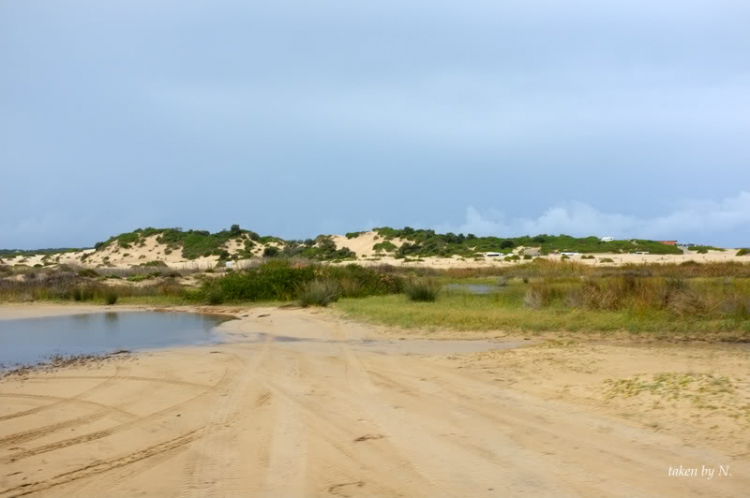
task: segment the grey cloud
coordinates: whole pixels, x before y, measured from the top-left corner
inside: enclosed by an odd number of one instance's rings
[[[484,235],[509,236],[529,234],[566,234],[576,236],[613,236],[619,238],[649,238],[658,240],[679,238],[684,242],[710,242],[719,239],[736,244],[743,239],[732,235],[747,233],[750,229],[750,192],[742,191],[736,196],[716,201],[705,200],[686,203],[680,208],[667,214],[644,217],[602,211],[582,202],[571,202],[546,209],[538,218],[506,218],[500,213],[483,214],[470,205],[467,209],[465,222],[455,227],[445,224],[436,227],[442,231],[451,231]]]

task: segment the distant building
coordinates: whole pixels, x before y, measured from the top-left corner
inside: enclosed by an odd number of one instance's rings
[[[486,255],[488,257],[499,257],[500,255],[500,253],[494,252],[487,252]]]
[[[611,242],[615,240],[614,237],[606,236],[608,237],[602,237],[600,240],[603,242]]]
[[[667,245],[674,246],[678,245],[676,240],[667,240],[665,241],[660,241],[660,243]]]

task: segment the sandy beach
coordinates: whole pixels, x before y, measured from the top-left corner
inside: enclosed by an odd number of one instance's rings
[[[348,322],[329,311],[265,308],[227,308],[218,310],[239,317],[220,326],[228,342],[218,345],[164,349],[104,359],[81,366],[7,376],[0,381],[0,496],[381,496],[738,496],[750,487],[750,447],[747,442],[748,361],[746,351],[719,345],[694,346],[677,344],[646,348],[630,344],[596,344],[576,342],[442,333],[440,338],[496,340],[497,351],[456,351],[465,341],[430,340],[429,333],[407,333]],[[713,392],[704,400],[717,408],[705,409],[686,399],[660,399],[658,391],[621,397],[611,381],[667,372],[698,378],[729,378],[730,390]],[[102,311],[103,307],[47,306],[0,306],[0,319]],[[730,468],[730,476],[670,477],[670,468]]]

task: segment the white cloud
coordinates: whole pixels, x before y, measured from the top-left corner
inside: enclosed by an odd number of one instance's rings
[[[466,209],[466,221],[458,226],[442,225],[436,228],[442,231],[450,231],[480,235],[510,236],[528,234],[566,234],[576,236],[613,236],[619,238],[639,237],[657,239],[680,239],[684,241],[727,243],[738,245],[748,245],[748,234],[750,230],[750,192],[742,191],[736,196],[717,201],[704,200],[685,203],[679,208],[667,214],[653,217],[640,217],[624,214],[603,212],[590,205],[580,202],[571,202],[549,208],[537,218],[517,218],[506,220],[501,213],[481,213],[471,205]]]

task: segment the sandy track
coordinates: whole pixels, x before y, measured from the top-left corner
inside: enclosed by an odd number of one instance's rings
[[[32,374],[27,378],[0,381],[0,498],[31,495],[50,496],[426,496],[738,496],[750,488],[749,463],[704,446],[689,446],[670,436],[647,431],[576,406],[519,392],[472,373],[419,355],[376,352],[346,342],[366,335],[369,330],[306,311],[251,310],[248,317],[223,325],[237,342],[226,345],[155,352],[91,367]],[[712,479],[667,477],[669,466],[691,467],[728,465],[733,475]]]

